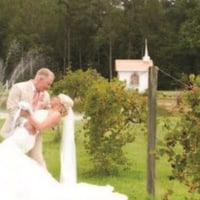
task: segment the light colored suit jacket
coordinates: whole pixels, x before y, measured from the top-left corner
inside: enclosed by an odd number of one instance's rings
[[[16,112],[18,108],[18,102],[21,101],[25,101],[31,104],[32,104],[32,100],[34,92],[34,87],[31,79],[28,81],[22,82],[14,84],[10,90],[9,95],[7,100],[7,104],[8,116],[3,125],[1,129],[0,134],[3,138],[6,138],[10,136],[11,134],[11,130],[14,117]],[[39,98],[39,102],[38,103],[43,105],[42,109],[43,108],[46,109],[50,107],[50,97],[48,93],[49,92],[44,91],[46,92],[42,92]]]

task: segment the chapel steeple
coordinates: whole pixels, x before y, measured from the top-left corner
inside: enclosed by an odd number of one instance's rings
[[[148,48],[147,43],[147,39],[145,39],[145,53],[142,59],[144,60],[142,61],[150,61],[151,60],[149,55],[148,54]]]

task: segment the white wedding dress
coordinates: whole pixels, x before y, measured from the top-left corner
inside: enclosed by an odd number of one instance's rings
[[[100,186],[84,183],[64,184],[57,181],[46,169],[41,166],[34,160],[27,156],[26,153],[33,147],[35,140],[35,136],[28,133],[28,131],[22,126],[14,129],[13,135],[3,141],[0,145],[0,199],[3,200],[128,200],[127,196],[120,193],[114,192],[112,186]],[[43,120],[47,115],[47,111],[43,110],[40,110],[35,113],[37,120]]]

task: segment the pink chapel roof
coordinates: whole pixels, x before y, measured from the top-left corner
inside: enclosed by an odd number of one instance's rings
[[[139,59],[119,59],[115,60],[115,67],[116,71],[147,71],[150,66],[153,66],[153,61],[151,60],[147,60],[147,61]]]

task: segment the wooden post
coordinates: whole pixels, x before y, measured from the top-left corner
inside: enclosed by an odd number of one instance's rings
[[[155,196],[155,173],[156,165],[155,160],[156,140],[156,110],[157,112],[156,105],[156,101],[157,81],[157,67],[154,66],[149,68],[149,80],[148,107],[148,137],[147,156],[147,190],[148,194]]]

